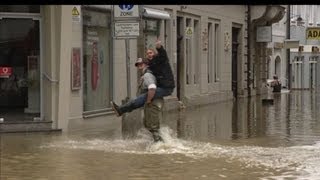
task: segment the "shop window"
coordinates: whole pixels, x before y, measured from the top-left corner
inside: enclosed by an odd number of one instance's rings
[[[186,84],[192,84],[191,80],[192,78],[192,47],[191,47],[192,45],[191,38],[190,36],[186,36]],[[186,18],[186,27],[191,27],[191,18]]]
[[[213,41],[214,43],[213,38],[213,30],[212,26],[213,26],[211,22],[209,22],[208,25],[208,43],[207,60],[207,69],[208,83],[212,83],[213,79],[213,60],[212,62],[213,56],[213,52],[212,50],[214,47]]]
[[[219,24],[216,22],[209,22],[208,25],[208,68],[208,83],[211,83],[219,81],[219,70],[220,72],[218,56],[219,46]]]
[[[220,79],[220,62],[218,57],[218,53],[220,49],[219,48],[220,46],[219,45],[220,29],[219,24],[216,23],[214,27],[214,45],[215,43],[214,47],[213,52],[214,50],[214,62],[215,72],[214,70],[215,78],[215,82],[218,82]]]
[[[111,98],[111,90],[112,90],[110,82],[111,77],[110,68],[110,46],[112,38],[111,39],[110,23],[110,13],[106,12],[98,12],[88,9],[83,9],[83,66],[83,81],[84,111],[88,111],[99,110],[104,109],[109,107],[109,102]]]

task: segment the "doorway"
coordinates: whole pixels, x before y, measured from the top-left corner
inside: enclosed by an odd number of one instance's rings
[[[280,79],[281,73],[281,59],[278,55],[275,60],[275,72],[274,72],[276,76],[278,76]]]
[[[232,87],[233,95],[236,99],[238,92],[238,52],[239,40],[239,36],[240,28],[232,27]]]
[[[0,16],[0,93],[0,118],[4,118],[4,122],[17,121],[22,121],[39,119],[40,115],[40,96],[41,92],[40,69],[40,20],[38,19],[9,16]]]

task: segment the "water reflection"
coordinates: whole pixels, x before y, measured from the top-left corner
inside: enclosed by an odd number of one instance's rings
[[[251,98],[245,98],[239,99],[233,102],[227,102],[182,110],[178,118],[177,127],[178,137],[185,139],[200,140],[223,140],[237,140],[243,142],[248,141],[250,143],[257,143],[257,145],[282,145],[286,146],[300,144],[308,144],[313,143],[320,134],[320,125],[317,117],[319,113],[319,95],[314,92],[304,91],[299,91],[290,93],[274,94],[270,97],[274,100],[274,104],[262,104],[262,98],[258,96]]]
[[[317,179],[320,175],[320,169],[318,165],[320,158],[320,126],[318,118],[320,98],[317,93],[308,91],[297,91],[292,93],[274,94],[270,97],[274,99],[274,105],[263,105],[261,97],[239,99],[235,101],[184,109],[178,112],[171,112],[164,114],[161,131],[165,142],[154,144],[148,131],[141,129],[137,129],[136,137],[128,139],[111,135],[105,132],[89,132],[85,132],[81,135],[77,134],[6,134],[1,136],[1,168],[0,179],[7,179],[159,179],[286,179]]]

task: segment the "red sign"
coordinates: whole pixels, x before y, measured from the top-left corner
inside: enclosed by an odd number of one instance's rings
[[[81,64],[80,60],[81,54],[80,48],[72,48],[72,66],[71,70],[72,76],[71,75],[72,80],[71,85],[72,90],[76,90],[80,89],[81,85]]]
[[[0,77],[3,78],[8,78],[12,73],[12,67],[0,67]]]

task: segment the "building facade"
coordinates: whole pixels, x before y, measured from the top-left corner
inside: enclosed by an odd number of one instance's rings
[[[1,82],[2,94],[1,107],[9,111],[19,109],[20,113],[38,121],[51,122],[52,129],[61,129],[65,131],[95,128],[107,128],[119,129],[121,122],[111,110],[109,102],[113,100],[119,104],[127,97],[132,98],[136,96],[138,76],[134,63],[137,58],[145,55],[145,50],[150,47],[154,47],[155,40],[159,37],[167,51],[177,84],[174,93],[166,99],[165,109],[169,111],[179,108],[181,102],[186,106],[200,105],[230,100],[234,98],[258,94],[256,88],[261,82],[256,76],[260,70],[254,66],[258,63],[248,61],[249,54],[249,43],[252,51],[256,48],[249,40],[250,6],[187,5],[151,5],[140,7],[141,12],[139,37],[131,39],[126,43],[125,39],[114,38],[114,29],[113,8],[109,5],[88,5],[84,6],[74,5],[33,5],[27,6],[15,5],[13,6],[0,6],[1,46],[1,69],[9,70],[10,75],[1,72]]]
[[[283,87],[288,87],[287,74],[287,55],[286,50],[284,46],[285,39],[287,39],[287,35],[286,30],[287,30],[286,25],[287,20],[285,15],[279,22],[273,24],[272,27],[272,42],[268,44],[268,59],[267,61],[268,65],[268,69],[267,78],[269,79],[273,79],[273,76],[277,76],[281,82]]]
[[[320,55],[318,49],[320,44],[319,40],[315,39],[307,39],[306,33],[308,28],[315,28],[320,27],[320,5],[291,5],[291,15],[290,38],[299,40],[299,48],[294,48],[290,49],[290,53],[291,71],[292,71],[291,78],[292,89],[304,89],[313,90],[320,86],[319,61],[319,57]]]

